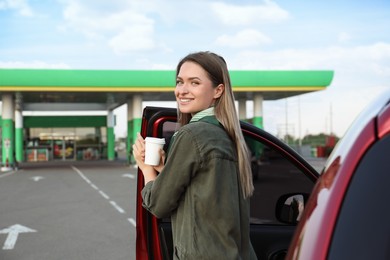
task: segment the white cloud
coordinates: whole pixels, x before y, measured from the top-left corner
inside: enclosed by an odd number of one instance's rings
[[[249,51],[247,50],[236,53],[234,57],[227,57],[234,69],[262,69],[301,70],[329,69],[351,73],[355,73],[359,71],[366,73],[382,74],[386,72],[390,69],[390,44],[384,43],[378,43],[370,45],[353,47],[345,47],[333,46],[325,48],[288,49],[283,49],[275,51]]]
[[[220,36],[216,39],[215,44],[222,46],[226,46],[235,48],[252,47],[257,46],[263,44],[267,44],[272,42],[272,40],[268,37],[262,33],[256,30],[252,29],[246,29],[241,31],[234,35],[224,35]]]
[[[153,39],[153,27],[148,25],[136,25],[134,26],[129,26],[123,30],[109,41],[109,46],[111,46],[115,53],[119,54],[124,53],[136,51],[144,51],[151,50],[155,48],[155,43]]]
[[[311,133],[329,133],[330,129],[339,136],[343,135],[354,119],[372,99],[386,89],[390,89],[390,43],[377,43],[371,45],[352,47],[331,47],[320,49],[286,49],[275,51],[244,51],[238,52],[232,56],[226,57],[231,69],[260,70],[334,70],[333,82],[325,90],[306,94],[301,96],[300,119],[299,121],[297,97],[288,98],[288,122],[298,129],[298,122],[301,121],[302,134]],[[276,101],[265,101],[264,106],[264,122],[265,130],[277,135],[278,128],[286,123],[285,112],[285,99]]]
[[[338,36],[338,41],[341,43],[345,43],[350,41],[351,40],[351,36],[348,33],[344,32],[340,32]]]
[[[269,1],[264,1],[264,5],[236,5],[228,4],[221,2],[217,2],[210,5],[213,11],[223,24],[230,25],[246,25],[261,24],[269,22],[277,22],[285,20],[289,17],[289,13],[285,10],[279,7],[276,3]]]
[[[33,16],[33,12],[31,8],[27,2],[27,0],[3,0],[1,1],[0,2],[0,10],[8,10],[6,9],[16,10],[20,15],[25,16]]]
[[[101,8],[93,8],[93,5],[83,5],[83,2],[74,0],[65,1],[64,18],[67,23],[67,27],[80,32],[86,36],[94,40],[101,40],[107,42],[115,53],[121,53],[133,51],[141,51],[150,50],[156,47],[154,36],[154,21],[146,16],[130,5],[123,4],[122,8],[118,8],[114,10],[108,10]]]
[[[62,0],[64,7],[63,13],[66,24],[60,28],[80,32],[92,41],[109,46],[117,54],[124,54],[133,52],[157,50],[164,52],[172,48],[162,41],[163,36],[158,36],[158,28],[162,26],[173,29],[180,24],[194,26],[194,31],[204,28],[209,28],[210,24],[221,25],[225,27],[236,25],[256,26],[260,23],[281,21],[288,18],[288,13],[274,3],[266,1],[261,5],[244,6],[227,4],[218,2],[207,4],[203,2],[192,1],[184,3],[177,2],[172,3],[155,0],[151,3],[119,1],[109,5],[102,1]],[[241,47],[252,47],[272,41],[267,36],[253,29],[246,29],[234,35],[225,34],[219,37],[215,43],[220,46]],[[193,10],[197,15],[177,15],[177,13],[185,13],[185,10]],[[182,31],[183,36],[189,31]]]

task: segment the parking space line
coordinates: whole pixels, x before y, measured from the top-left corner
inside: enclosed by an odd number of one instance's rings
[[[110,197],[105,193],[101,190],[84,175],[80,170],[73,166],[71,166],[73,170],[75,170],[80,176],[83,179],[93,188],[99,192],[102,196],[110,202],[110,203],[118,212],[123,214],[126,213],[124,209],[119,206],[115,201],[111,200],[110,199],[109,201]]]
[[[128,218],[128,220],[135,228],[136,226],[136,221],[132,218]]]
[[[116,202],[111,200],[110,203],[111,205],[112,203],[112,207],[113,205],[115,209],[119,212],[123,214],[124,213],[126,213],[121,207],[116,204]]]
[[[110,199],[108,195],[102,191],[100,189],[99,192],[105,199],[109,200]]]
[[[0,178],[12,175],[12,174],[16,172],[14,171],[10,171],[12,172],[3,173],[5,174],[0,175]]]

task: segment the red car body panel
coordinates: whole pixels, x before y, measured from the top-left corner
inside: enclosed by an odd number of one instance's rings
[[[358,134],[353,133],[351,140],[346,140],[347,144],[335,150],[329,159],[323,172],[316,184],[314,188],[293,238],[286,259],[314,259],[318,260],[327,259],[329,250],[336,225],[338,216],[343,203],[344,197],[354,173],[361,159],[374,142],[390,133],[390,104],[387,105],[377,113],[371,116],[354,129]]]
[[[375,139],[374,127],[374,123],[370,122],[366,127],[359,137],[357,142],[351,147],[357,154],[349,154],[343,159],[339,156],[334,159],[330,165],[324,172],[314,189],[310,199],[306,207],[304,216],[300,221],[306,225],[299,225],[291,245],[295,250],[290,251],[286,259],[326,259],[328,248],[341,204],[353,172],[365,150],[372,144]],[[311,232],[305,232],[307,228]]]
[[[377,122],[378,136],[378,138],[382,138],[386,135],[390,133],[390,104],[388,104],[386,108],[379,114]]]

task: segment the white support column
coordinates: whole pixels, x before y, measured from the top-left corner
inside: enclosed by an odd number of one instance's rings
[[[107,114],[107,127],[113,128],[115,125],[115,118],[113,110],[109,110]]]
[[[245,120],[246,118],[246,100],[245,98],[241,98],[238,100],[238,104],[239,118],[241,120]]]
[[[133,119],[141,119],[142,115],[142,96],[138,94],[137,94],[133,96]]]
[[[23,143],[24,138],[23,133],[23,118],[22,111],[20,105],[16,104],[15,117],[15,158],[17,162],[23,162],[24,160],[24,150]]]
[[[21,128],[23,128],[23,120],[22,111],[18,109],[16,110],[15,111],[15,127],[16,129]]]
[[[14,119],[14,106],[13,95],[8,93],[4,93],[3,95],[2,93],[2,119]]]
[[[142,115],[142,95],[138,94],[134,94],[132,100],[128,104],[129,108],[128,109],[128,114],[129,112],[128,118],[132,117],[131,129],[131,133],[129,131],[130,137],[129,144],[131,147],[134,143],[137,137],[137,133],[141,133]],[[130,163],[134,163],[136,161],[132,158],[132,154],[130,151]]]
[[[107,158],[110,162],[111,161],[115,159],[115,135],[114,133],[115,119],[113,110],[109,110],[107,116]]]
[[[2,96],[2,165],[5,165],[1,169],[5,171],[12,168],[14,162],[14,106],[14,102],[13,95],[9,93],[3,93]]]
[[[255,93],[253,102],[254,104],[254,109],[253,114],[254,112],[253,123],[254,125],[260,128],[263,128],[263,95],[260,93]]]

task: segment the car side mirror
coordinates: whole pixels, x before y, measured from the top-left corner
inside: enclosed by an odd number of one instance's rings
[[[280,222],[285,223],[291,225],[296,225],[299,221],[301,217],[304,210],[306,199],[308,196],[308,194],[287,194],[280,197],[277,202],[276,209],[276,217]]]

